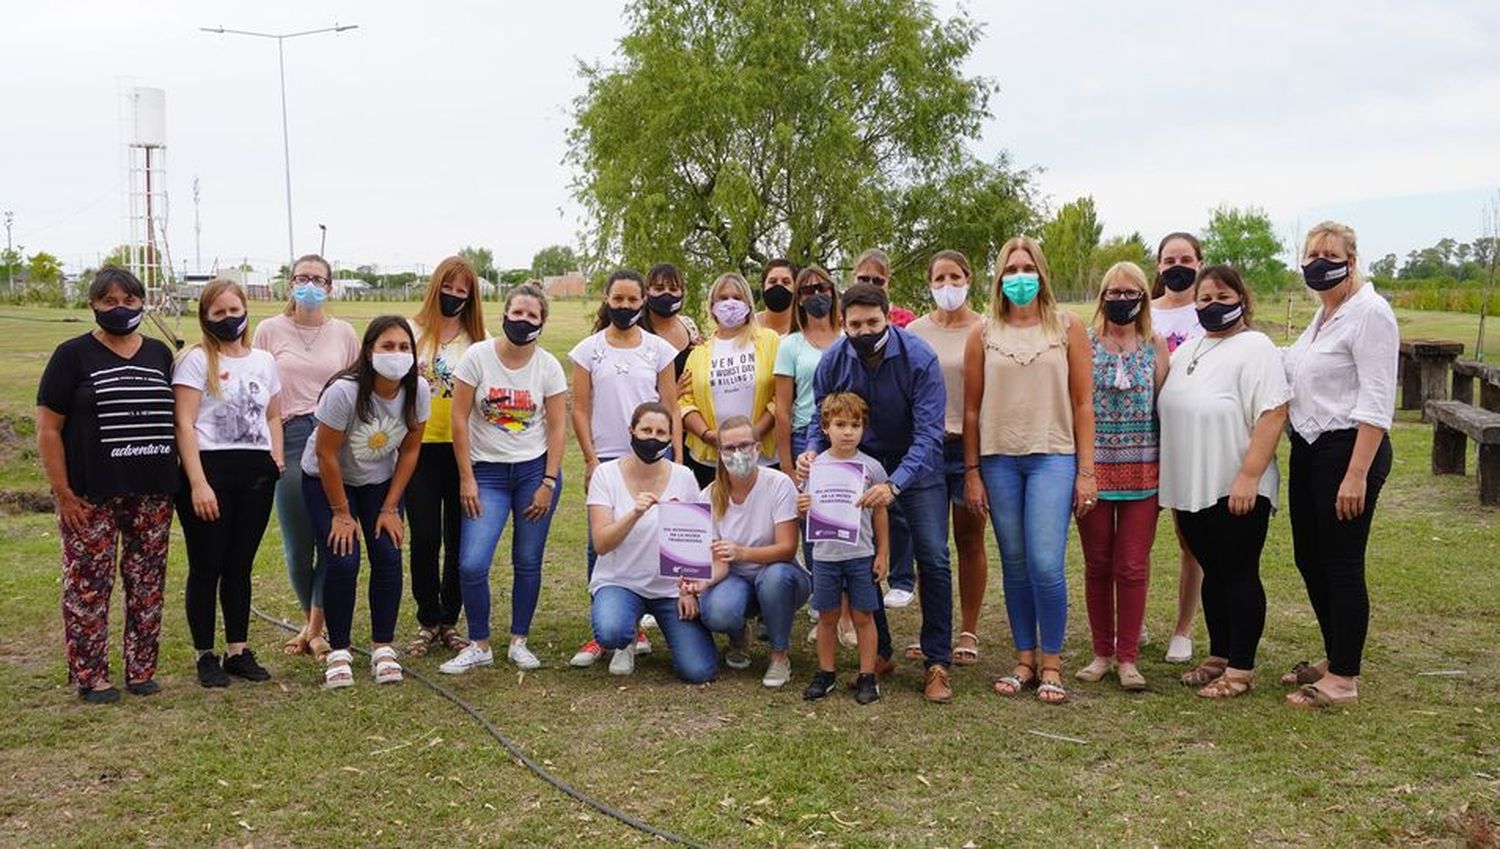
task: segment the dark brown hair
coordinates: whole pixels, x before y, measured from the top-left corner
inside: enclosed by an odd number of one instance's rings
[[[649,314],[644,302],[646,295],[646,284],[640,273],[632,269],[621,268],[612,272],[603,291],[600,305],[596,317],[593,332],[597,332],[608,327],[611,323],[608,302],[608,298],[613,287],[618,281],[625,280],[633,281],[640,289],[643,302],[641,309]]]
[[[1205,280],[1213,280],[1231,289],[1240,296],[1243,311],[1242,320],[1246,328],[1252,328],[1253,305],[1251,293],[1237,270],[1226,264],[1216,264],[1202,268],[1195,279],[1192,290],[1195,300],[1199,288]]]
[[[875,306],[880,308],[882,312],[888,315],[890,308],[889,298],[884,288],[869,284],[856,283],[844,292],[841,299],[842,312],[846,313],[853,306]]]
[[[794,329],[800,331],[807,327],[809,319],[800,297],[800,289],[805,285],[817,282],[827,283],[831,288],[832,305],[828,316],[832,327],[836,329],[842,326],[842,311],[840,303],[840,295],[837,283],[829,273],[820,266],[814,264],[801,269],[797,274],[794,288],[797,292],[797,305],[795,310]]]
[[[1159,241],[1156,257],[1159,264],[1166,245],[1173,240],[1180,239],[1189,243],[1193,250],[1196,259],[1201,262],[1203,257],[1201,242],[1194,234],[1179,231],[1168,234]],[[1153,279],[1150,294],[1151,299],[1160,298],[1167,291],[1159,270],[1158,270]]]

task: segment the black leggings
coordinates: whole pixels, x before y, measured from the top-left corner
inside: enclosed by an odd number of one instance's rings
[[[210,523],[199,519],[192,507],[191,487],[184,478],[175,500],[187,549],[186,612],[195,649],[212,652],[215,642],[216,601],[223,609],[226,643],[246,643],[251,599],[251,572],[256,553],[269,520],[279,474],[269,452],[254,450],[200,451],[200,460],[209,486],[215,491],[220,518]]]
[[[1366,475],[1365,512],[1350,521],[1339,520],[1335,511],[1336,496],[1351,459],[1358,430],[1353,429],[1323,433],[1313,444],[1292,433],[1289,467],[1288,501],[1295,559],[1320,627],[1331,674],[1346,676],[1358,676],[1368,627],[1369,600],[1365,575],[1365,554],[1376,502],[1392,465],[1392,449],[1388,435],[1382,439]]]
[[[1196,512],[1176,511],[1179,527],[1191,551],[1203,569],[1202,608],[1210,642],[1210,656],[1227,658],[1229,666],[1241,670],[1252,670],[1255,665],[1255,656],[1265,623],[1266,597],[1259,573],[1259,561],[1268,531],[1271,503],[1265,496],[1258,496],[1251,512],[1237,517],[1229,511],[1227,497],[1219,499],[1213,506]]]
[[[422,443],[416,468],[406,489],[404,501],[410,528],[410,566],[412,593],[417,606],[417,618],[420,625],[427,628],[457,623],[462,607],[459,572],[459,538],[462,516],[459,501],[459,475],[452,443]],[[439,548],[442,561],[439,572]]]

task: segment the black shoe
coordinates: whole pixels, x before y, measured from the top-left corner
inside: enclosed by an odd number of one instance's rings
[[[197,675],[200,685],[206,688],[227,687],[231,681],[220,664],[218,657],[211,652],[207,652],[200,655],[197,662]]]
[[[112,686],[101,690],[90,688],[80,688],[79,695],[83,701],[93,704],[109,704],[118,702],[120,698],[120,691]]]
[[[270,680],[271,676],[269,672],[257,662],[253,652],[247,648],[237,655],[226,654],[223,659],[223,672],[249,681],[260,682]]]
[[[821,699],[830,694],[837,686],[836,676],[834,672],[819,670],[805,689],[803,696],[805,700],[811,701]]]
[[[856,689],[855,700],[861,705],[866,705],[879,701],[881,697],[876,675],[869,673],[859,674],[856,683]]]
[[[148,680],[136,683],[128,683],[126,689],[130,694],[138,696],[149,696],[161,692],[161,685],[153,679]]]

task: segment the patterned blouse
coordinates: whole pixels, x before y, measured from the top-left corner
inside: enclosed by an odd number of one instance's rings
[[[1099,498],[1106,500],[1135,500],[1153,496],[1157,491],[1159,430],[1155,407],[1156,346],[1149,341],[1139,344],[1135,351],[1125,354],[1109,353],[1092,328],[1088,334],[1092,349],[1096,439],[1095,462]]]

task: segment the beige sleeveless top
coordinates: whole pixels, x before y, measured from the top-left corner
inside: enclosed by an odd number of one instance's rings
[[[1043,326],[1016,327],[988,318],[982,332],[984,344],[984,390],[980,414],[980,450],[982,455],[1075,454],[1072,404],[1069,391],[1066,322],[1058,339],[1049,339]]]

